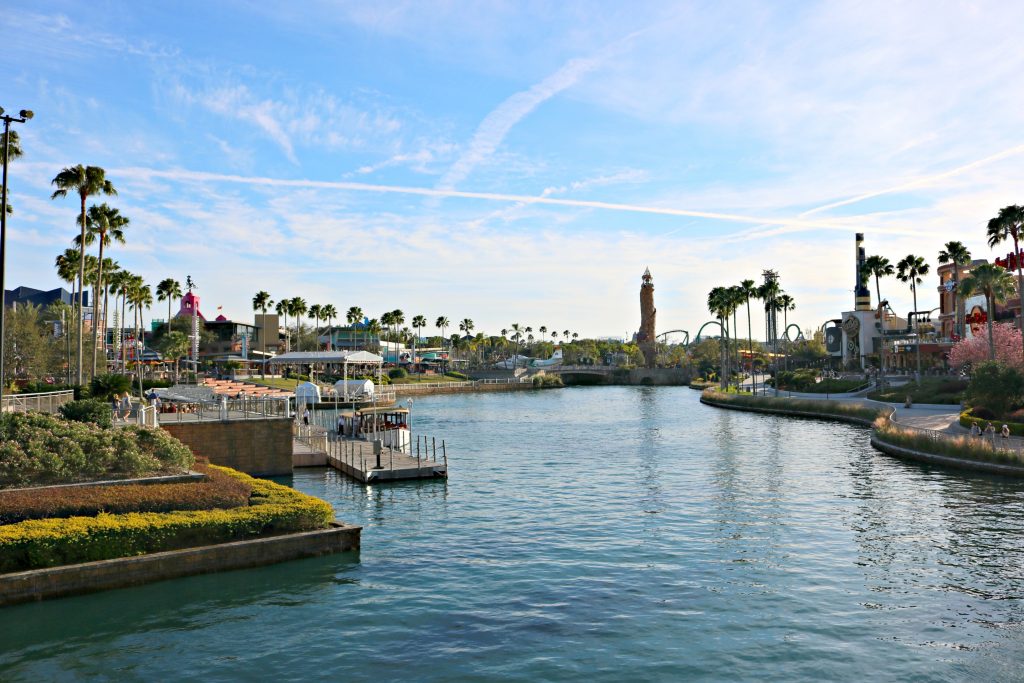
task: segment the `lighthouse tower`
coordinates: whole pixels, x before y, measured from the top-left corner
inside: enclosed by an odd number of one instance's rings
[[[654,368],[656,364],[656,310],[654,306],[654,291],[653,278],[648,267],[643,274],[640,292],[640,308],[641,316],[640,329],[636,337],[640,350],[644,356],[646,368]]]

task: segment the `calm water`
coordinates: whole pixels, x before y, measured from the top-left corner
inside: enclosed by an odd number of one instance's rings
[[[362,552],[0,610],[0,679],[53,680],[93,677],[122,680],[536,680],[822,679],[1021,680],[1024,651],[1024,483],[903,464],[871,450],[862,428],[717,410],[699,405],[697,392],[684,388],[579,388],[558,391],[424,398],[415,403],[414,427],[448,437],[453,452],[451,481],[401,484],[367,489],[323,469],[300,471],[293,485],[332,502],[340,518],[364,525]]]

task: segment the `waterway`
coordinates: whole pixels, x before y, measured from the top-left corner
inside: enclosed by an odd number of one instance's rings
[[[451,479],[366,488],[322,468],[297,472],[292,484],[331,501],[340,518],[364,525],[362,553],[333,556],[0,610],[0,679],[32,681],[88,678],[126,680],[590,680],[1020,680],[1024,641],[1024,482],[903,463],[870,449],[864,428],[715,409],[698,404],[698,393],[685,388],[597,387],[416,399],[413,429],[445,436],[450,449]]]

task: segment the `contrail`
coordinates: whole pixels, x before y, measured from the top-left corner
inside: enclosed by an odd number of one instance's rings
[[[211,182],[224,182],[255,186],[342,190],[360,192],[388,193],[435,197],[458,198],[515,203],[538,204],[669,216],[688,217],[756,225],[773,225],[848,231],[857,227],[892,232],[893,228],[873,228],[855,222],[802,220],[789,218],[775,218],[682,209],[563,198],[523,195],[373,184],[345,181],[323,181],[304,179],[285,179],[254,176],[244,176],[185,170],[161,170],[139,167],[126,167],[108,171],[112,175],[131,175],[180,181]]]
[[[1002,159],[1011,156],[1024,152],[1024,143],[1003,151],[944,172],[919,178],[896,186],[866,193],[850,198],[821,206],[802,212],[799,216],[804,217],[820,212],[863,201],[871,198],[903,191],[929,184],[933,182],[946,179]]]

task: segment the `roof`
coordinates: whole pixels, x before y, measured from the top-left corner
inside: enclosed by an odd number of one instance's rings
[[[366,351],[320,351],[316,352],[292,352],[279,355],[265,361],[270,364],[311,363],[369,363],[382,364],[384,359],[380,356]]]

